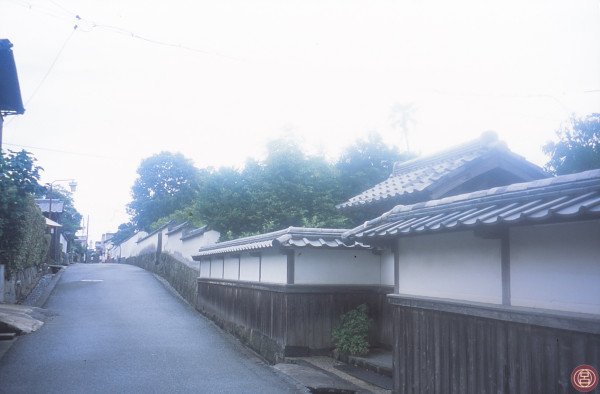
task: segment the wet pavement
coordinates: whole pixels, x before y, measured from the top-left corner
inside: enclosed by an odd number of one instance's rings
[[[137,392],[158,393],[181,392],[246,392],[250,393],[279,392],[302,392],[301,388],[286,376],[270,366],[173,295],[148,272],[134,266],[111,264],[77,264],[67,268],[45,305],[49,313],[42,328],[32,334],[21,336],[0,360],[0,393],[74,393]]]

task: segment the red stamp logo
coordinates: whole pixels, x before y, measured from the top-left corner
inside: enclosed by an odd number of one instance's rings
[[[597,387],[599,378],[598,372],[592,366],[583,364],[579,366],[573,370],[571,377],[571,382],[574,388],[580,392],[589,392],[593,390]]]

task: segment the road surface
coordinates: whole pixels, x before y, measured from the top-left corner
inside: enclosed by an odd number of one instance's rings
[[[67,269],[45,306],[49,315],[43,327],[35,333],[20,337],[0,362],[0,393],[281,393],[297,392],[298,388],[269,366],[265,364],[175,296],[147,271],[130,265],[110,264],[75,264]]]

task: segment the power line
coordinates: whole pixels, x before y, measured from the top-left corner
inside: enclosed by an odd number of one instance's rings
[[[67,154],[76,155],[85,157],[89,157],[105,159],[111,159],[128,160],[126,161],[133,160],[130,158],[123,157],[112,155],[113,156],[85,153],[70,151],[55,149],[38,147],[29,145],[25,145],[8,143],[3,143],[3,145],[16,147],[19,148],[35,149],[38,150],[52,152]]]
[[[67,9],[57,2],[53,0],[49,0],[49,2],[59,8],[64,14],[68,14],[69,20],[57,15],[39,6],[35,6],[28,2],[23,0],[10,0],[15,3],[34,11],[59,19],[65,20],[76,23],[76,28],[79,27],[85,32],[90,32],[96,28],[104,29],[152,44],[184,50],[197,53],[216,56],[229,59],[236,59],[235,57],[223,54],[217,51],[213,51],[205,50],[177,43],[169,42],[164,40],[154,39],[145,36],[128,29],[117,26],[97,23],[92,20],[82,17],[79,14]],[[85,25],[81,25],[83,22]]]
[[[71,38],[72,38],[77,28],[77,25],[75,25],[72,31],[63,43],[57,54],[46,72],[44,76],[38,84],[29,98],[25,102],[24,106],[26,109],[28,105],[35,96],[42,86],[50,74]],[[4,123],[9,125],[17,117],[13,117]]]
[[[70,15],[66,16],[57,14],[53,9],[46,8],[41,5],[34,5],[26,1],[22,0],[8,0],[16,4],[24,7],[29,9],[30,11],[34,11],[47,16],[57,19],[65,21],[72,21],[72,16]]]
[[[26,108],[29,103],[34,97],[41,87],[46,80],[53,69],[68,43],[73,36],[77,28],[77,25],[75,25],[71,33],[64,42],[56,56],[50,66],[46,73],[33,92],[27,101],[26,100],[25,106]]]

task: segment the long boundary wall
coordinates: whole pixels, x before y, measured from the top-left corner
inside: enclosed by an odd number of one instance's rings
[[[197,284],[198,270],[180,261],[165,253],[158,254],[152,253],[120,260],[123,263],[134,265],[159,275],[167,280],[182,297],[197,309],[197,295],[198,289]]]
[[[198,294],[197,309],[228,331],[233,333],[272,363],[281,361],[284,357],[305,356],[313,354],[328,354],[333,348],[331,337],[332,330],[338,323],[341,315],[363,303],[368,305],[370,316],[374,319],[370,334],[370,344],[391,347],[392,341],[391,307],[386,301],[386,295],[394,290],[388,286],[315,285],[277,284],[198,278]]]

